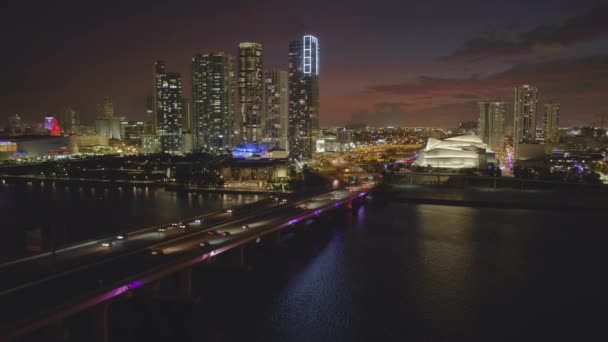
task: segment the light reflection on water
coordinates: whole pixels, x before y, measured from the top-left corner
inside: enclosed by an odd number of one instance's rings
[[[89,239],[139,227],[170,222],[180,218],[189,217],[220,208],[227,205],[236,205],[261,199],[260,195],[251,195],[207,194],[193,195],[188,192],[165,191],[162,187],[96,184],[65,184],[60,182],[38,181],[30,182],[8,181],[0,186],[0,201],[3,211],[0,233],[3,237],[0,241],[0,260],[23,255],[25,246],[25,230],[40,228],[43,233],[43,238],[49,234],[51,227],[62,232],[65,224],[67,234],[61,234],[57,237],[59,244]]]

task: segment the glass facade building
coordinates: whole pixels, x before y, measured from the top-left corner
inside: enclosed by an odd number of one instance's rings
[[[543,134],[545,142],[556,146],[559,142],[558,126],[559,124],[559,104],[555,103],[549,103],[545,105],[544,119],[543,126]]]
[[[495,152],[503,152],[505,146],[504,142],[506,106],[504,102],[497,101],[493,102],[478,102],[480,113],[478,123],[478,135],[482,140],[486,144]]]
[[[181,117],[182,93],[181,74],[173,72],[166,72],[164,62],[158,60],[155,65],[155,113],[157,126],[156,129],[157,133],[160,137],[162,151],[168,153],[181,153],[182,118]]]
[[[265,97],[265,104],[266,108],[265,113],[265,119],[263,124],[264,132],[264,140],[277,142],[279,147],[288,151],[287,137],[288,117],[288,71],[272,69],[274,70],[268,70],[264,73]]]
[[[317,38],[307,34],[300,40],[293,41],[289,45],[289,104],[288,143],[291,157],[300,158],[311,158],[314,152],[319,129],[319,43]]]
[[[537,108],[537,88],[528,85],[524,85],[515,89],[514,94],[514,122],[513,143],[516,156],[518,155],[518,148],[519,144],[531,144],[536,142],[536,130]]]
[[[238,67],[239,71],[238,80],[238,92],[239,106],[242,123],[242,137],[245,141],[252,142],[256,142],[260,141],[262,137],[263,107],[263,80],[262,57],[262,44],[253,42],[241,42],[238,48]]]
[[[231,56],[223,52],[216,52],[203,55],[195,55],[192,60],[192,81],[194,149],[198,151],[206,151],[218,153],[233,145],[234,119],[233,99],[234,95],[234,80],[233,61]]]

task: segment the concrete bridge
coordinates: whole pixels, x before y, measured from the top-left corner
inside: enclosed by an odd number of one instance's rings
[[[65,319],[75,315],[85,317],[89,325],[90,341],[109,341],[108,319],[109,309],[113,301],[143,294],[152,296],[157,293],[160,282],[170,280],[176,283],[176,295],[182,298],[189,298],[192,294],[192,269],[197,266],[215,262],[220,258],[228,259],[238,265],[245,265],[247,247],[262,242],[280,241],[282,232],[296,228],[308,220],[315,220],[334,211],[348,209],[363,204],[366,196],[375,184],[367,184],[366,186],[311,195],[303,195],[289,199],[278,197],[251,205],[226,209],[203,216],[190,218],[164,226],[151,227],[129,234],[73,246],[53,254],[11,262],[0,266],[0,341],[9,341],[42,330],[65,325]]]

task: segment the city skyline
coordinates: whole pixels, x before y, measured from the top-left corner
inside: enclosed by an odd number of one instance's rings
[[[67,107],[78,109],[84,122],[93,120],[95,105],[105,97],[113,98],[118,112],[136,120],[144,119],[146,98],[149,92],[149,64],[157,59],[166,60],[173,70],[187,76],[191,56],[198,51],[223,51],[236,56],[238,41],[258,41],[265,46],[265,68],[287,69],[286,51],[288,42],[295,36],[313,34],[322,38],[324,45],[333,47],[324,51],[324,85],[321,91],[321,125],[346,124],[354,111],[374,108],[375,104],[387,102],[401,103],[404,110],[406,126],[450,126],[477,117],[477,101],[497,99],[511,103],[512,87],[529,83],[543,90],[541,101],[552,99],[561,103],[563,125],[586,124],[607,111],[608,101],[603,95],[608,88],[604,83],[608,62],[608,24],[602,19],[607,7],[598,1],[581,1],[574,4],[540,2],[526,5],[531,9],[515,19],[513,10],[497,3],[470,1],[470,6],[455,7],[426,4],[409,5],[410,9],[398,20],[398,3],[388,1],[381,11],[356,2],[346,9],[324,3],[322,13],[310,20],[303,19],[299,6],[289,8],[270,25],[261,23],[253,25],[255,15],[264,19],[274,2],[257,3],[236,11],[225,5],[215,5],[212,11],[194,3],[176,4],[175,14],[167,19],[172,25],[163,33],[156,26],[154,6],[123,5],[125,14],[114,14],[101,9],[88,12],[78,6],[51,8],[44,4],[32,9],[14,3],[14,13],[30,9],[34,15],[53,14],[55,19],[69,16],[75,20],[72,26],[46,25],[49,33],[61,33],[63,38],[59,42],[36,29],[46,21],[20,23],[9,17],[3,22],[11,27],[5,41],[15,53],[2,56],[3,65],[11,65],[1,97],[5,105],[0,117],[5,118],[16,113],[29,120],[51,114],[57,116]],[[474,23],[470,19],[494,7],[500,9],[500,16]],[[225,30],[207,37],[191,34],[209,25],[218,25]],[[192,17],[201,12],[215,12],[223,20],[197,21]],[[445,24],[428,26],[424,20],[434,16],[448,19]],[[42,48],[52,51],[41,61],[32,59]],[[159,33],[154,39],[140,39],[140,34],[147,31]],[[249,24],[246,31],[233,26],[239,20]],[[187,95],[191,86],[189,77],[184,77],[184,90]],[[129,15],[136,9],[142,11],[137,20],[130,20]],[[370,19],[366,24],[358,17],[369,10]],[[344,12],[337,23],[333,14]],[[278,25],[283,25],[285,30],[273,30]],[[33,82],[32,75],[38,75],[38,82]],[[104,53],[93,53],[103,47]],[[362,52],[357,46],[367,46]],[[378,118],[371,113],[368,119]]]

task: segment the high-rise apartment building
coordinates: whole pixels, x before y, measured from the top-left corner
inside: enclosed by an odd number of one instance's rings
[[[155,96],[147,96],[146,99],[146,109],[145,118],[146,116],[145,125],[145,133],[148,134],[154,134],[156,133],[156,129],[157,123],[156,125],[155,106]]]
[[[5,132],[12,135],[16,134],[20,134],[24,132],[24,129],[21,116],[18,114],[11,114],[8,119],[8,124],[6,128]]]
[[[317,37],[306,35],[300,40],[294,41],[289,44],[289,120],[288,133],[290,156],[298,158],[311,158],[314,152],[319,128],[319,45]]]
[[[537,88],[528,85],[524,85],[515,89],[514,94],[514,131],[513,142],[515,149],[516,156],[518,156],[518,146],[523,143],[528,144],[536,142],[536,129],[537,107]]]
[[[61,127],[62,130],[65,135],[71,135],[77,132],[77,128],[79,124],[79,117],[78,112],[74,109],[69,107],[64,110],[62,118]]]
[[[234,91],[234,80],[233,61],[231,56],[223,52],[215,52],[207,54],[194,56],[192,60],[192,91],[193,109],[194,149],[199,151],[203,150],[216,153],[220,153],[233,144],[234,122],[234,109],[233,105]]]
[[[558,127],[559,121],[559,104],[555,103],[549,103],[544,106],[545,107],[543,127],[543,135],[546,143],[550,144],[555,145],[559,143]]]
[[[504,102],[496,101],[492,102],[478,102],[480,112],[477,127],[478,135],[482,140],[485,143],[494,151],[499,153],[504,151],[505,124],[506,106]]]
[[[239,107],[242,123],[242,134],[243,140],[250,142],[257,142],[261,140],[262,136],[262,126],[264,109],[263,106],[263,80],[262,57],[262,44],[253,42],[241,42],[238,47],[238,91]]]
[[[181,109],[182,95],[181,74],[173,72],[166,72],[164,62],[158,60],[155,64],[155,113],[157,126],[156,131],[161,138],[161,143],[162,151],[168,153],[181,153],[181,140],[182,128]]]
[[[288,127],[288,75],[287,71],[274,69],[265,71],[264,76],[265,108],[265,118],[263,123],[264,131],[264,140],[269,140],[278,143],[278,146],[283,149],[288,149],[287,131]]]

